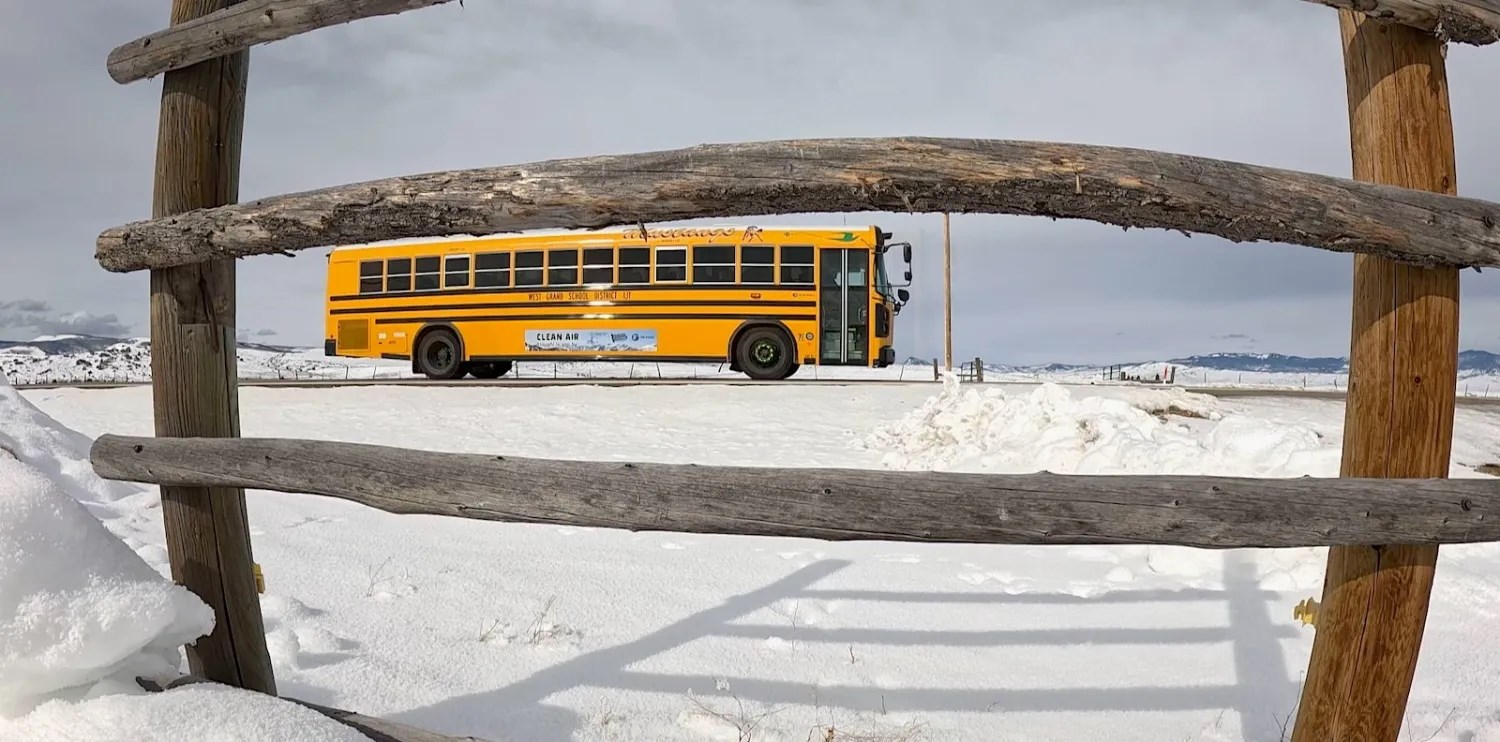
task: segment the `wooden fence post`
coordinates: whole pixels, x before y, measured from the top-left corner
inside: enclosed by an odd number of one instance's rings
[[[186,648],[191,673],[225,684],[275,694],[275,684],[253,572],[247,514],[243,489],[167,486],[160,489],[172,577],[204,600],[216,613],[214,632]],[[165,437],[238,437],[235,266],[232,258],[150,271],[151,364],[156,436]],[[155,218],[237,202],[248,58],[248,51],[240,51],[163,74],[153,208]],[[171,22],[173,26],[233,4],[240,0],[172,0]]]
[[[1426,269],[1360,254],[1354,258],[1352,336],[1341,477],[1440,478],[1449,474],[1456,386],[1459,276],[1455,267]],[[1397,741],[1417,663],[1438,552],[1435,546],[1390,545],[1330,548],[1317,630],[1293,735],[1294,742]],[[1413,28],[1375,21],[1362,13],[1339,10],[1349,102],[1354,179],[1456,194],[1455,157],[1442,43],[1431,34]]]
[[[948,212],[943,212],[943,219],[944,288],[943,292],[944,310],[944,357],[947,370],[952,371],[953,367],[952,316],[952,295],[951,290],[952,272],[950,216]]]

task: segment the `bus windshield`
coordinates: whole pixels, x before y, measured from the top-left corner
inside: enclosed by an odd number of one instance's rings
[[[877,252],[875,256],[876,280],[875,290],[882,296],[887,297],[891,296],[892,291],[886,267],[885,258],[885,253],[881,252]]]

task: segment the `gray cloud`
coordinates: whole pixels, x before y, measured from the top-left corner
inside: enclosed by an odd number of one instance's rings
[[[32,299],[21,299],[19,300],[0,302],[0,312],[33,313],[45,312],[50,311],[50,307],[46,302]]]
[[[130,326],[120,322],[115,314],[97,315],[84,311],[59,312],[46,302],[31,298],[0,302],[0,330],[22,331],[30,330],[28,337],[16,339],[29,339],[33,336],[73,334],[115,338],[126,337],[130,332]]]
[[[1019,3],[949,0],[940,9],[912,0],[514,0],[447,5],[330,28],[252,50],[241,199],[394,175],[735,140],[912,134],[1072,141],[1151,148],[1340,175],[1349,174],[1347,111],[1335,12],[1298,0]],[[955,352],[1004,362],[1129,360],[1216,350],[1227,332],[1250,334],[1262,350],[1324,355],[1348,352],[1350,257],[1323,251],[1034,218],[963,215],[953,218]],[[0,128],[9,134],[0,144],[0,221],[7,225],[0,296],[25,295],[144,327],[147,277],[105,273],[91,259],[99,230],[148,215],[160,79],[121,87],[109,80],[102,63],[110,47],[161,27],[166,13],[154,3],[81,0],[70,3],[20,3],[0,26]],[[317,345],[321,338],[323,250],[291,257],[258,257],[239,262],[241,326],[276,329],[287,343]],[[1488,135],[1500,117],[1500,60],[1491,49],[1453,46],[1448,53],[1462,194],[1500,201],[1500,150]],[[897,321],[898,354],[930,356],[942,350],[941,220],[937,215],[853,214],[756,219],[763,223],[877,223],[917,246],[913,300]],[[1500,318],[1500,285],[1491,271],[1464,275],[1464,347],[1500,348],[1491,328]]]

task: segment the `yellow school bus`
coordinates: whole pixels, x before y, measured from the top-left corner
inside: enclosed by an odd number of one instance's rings
[[[435,379],[497,378],[522,360],[724,362],[753,379],[776,380],[791,376],[803,365],[884,367],[894,362],[894,317],[909,298],[906,288],[892,289],[884,259],[891,248],[900,246],[906,266],[903,285],[910,286],[911,246],[874,226],[847,228],[707,226],[532,234],[336,247],[327,258],[325,355],[410,360],[413,372]]]

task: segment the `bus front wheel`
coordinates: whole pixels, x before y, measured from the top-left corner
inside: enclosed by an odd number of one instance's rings
[[[457,336],[449,329],[436,329],[423,334],[418,343],[416,354],[417,371],[432,379],[450,380],[462,376],[467,369],[461,359],[461,350]]]
[[[795,368],[793,348],[785,333],[777,328],[761,326],[748,329],[740,339],[735,349],[736,361],[740,370],[753,380],[780,380],[789,376]]]

